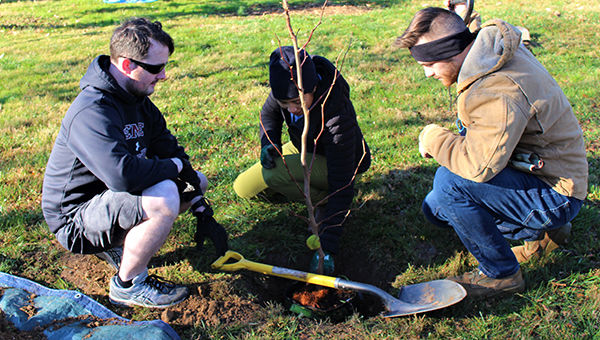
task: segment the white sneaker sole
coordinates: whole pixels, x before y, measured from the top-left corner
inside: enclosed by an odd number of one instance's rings
[[[160,305],[151,304],[147,303],[142,303],[130,300],[125,299],[121,299],[109,296],[109,300],[112,304],[121,306],[125,306],[129,307],[138,306],[149,308],[166,308],[177,304],[184,301],[188,296],[187,295],[187,294],[180,299],[172,302],[168,304]]]

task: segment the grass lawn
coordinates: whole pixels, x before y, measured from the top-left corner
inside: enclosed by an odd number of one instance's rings
[[[131,16],[145,16],[161,21],[177,45],[167,70],[168,80],[158,85],[152,100],[163,112],[171,130],[191,156],[192,164],[210,177],[209,195],[218,219],[230,234],[230,246],[251,260],[304,270],[311,254],[303,242],[308,235],[305,223],[294,215],[305,214],[301,204],[239,199],[231,187],[237,175],[259,159],[258,113],[268,93],[268,56],[279,43],[290,44],[279,2],[272,0],[160,0],[151,3],[106,4],[99,0],[50,0],[28,1],[0,0],[0,271],[22,276],[53,288],[81,290],[123,316],[137,320],[165,318],[183,338],[472,338],[600,338],[600,242],[598,235],[600,200],[600,60],[597,47],[600,10],[599,1],[530,0],[476,1],[476,8],[484,19],[499,18],[529,29],[534,44],[530,49],[564,89],[584,130],[590,177],[588,198],[574,222],[571,244],[545,258],[525,264],[526,292],[509,297],[480,301],[467,300],[436,313],[384,320],[370,305],[342,320],[300,318],[287,310],[286,289],[291,282],[248,272],[223,273],[209,268],[214,259],[212,245],[203,252],[195,251],[192,239],[195,226],[192,216],[180,216],[169,239],[152,262],[151,271],[192,288],[192,299],[165,312],[141,308],[115,308],[108,303],[108,281],[114,273],[94,257],[70,255],[55,242],[44,221],[40,206],[44,169],[63,115],[78,92],[79,81],[93,57],[108,53],[109,36],[118,23]],[[452,231],[440,230],[425,222],[419,208],[430,188],[437,163],[420,157],[416,137],[425,125],[435,123],[450,127],[454,120],[447,91],[437,80],[427,79],[407,51],[393,48],[394,39],[404,30],[415,12],[424,7],[442,5],[442,1],[339,1],[332,1],[307,50],[334,60],[340,51],[350,48],[341,72],[352,87],[351,95],[362,130],[373,154],[373,164],[356,186],[355,210],[346,225],[337,269],[351,280],[373,284],[393,294],[403,285],[441,278],[475,268],[476,263]],[[303,42],[319,17],[319,1],[291,1],[293,24]]]

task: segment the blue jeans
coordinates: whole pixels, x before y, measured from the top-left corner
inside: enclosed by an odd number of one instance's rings
[[[559,194],[536,176],[507,167],[486,183],[479,183],[468,180],[454,174],[444,167],[440,167],[436,172],[432,190],[425,198],[422,208],[427,219],[437,226],[453,228],[467,249],[479,262],[479,269],[486,275],[493,278],[502,278],[513,274],[518,271],[519,265],[506,239],[531,241],[543,238],[545,231],[557,228],[571,221],[578,213],[583,203],[581,200]]]

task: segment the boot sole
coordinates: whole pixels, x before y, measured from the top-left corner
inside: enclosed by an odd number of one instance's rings
[[[488,298],[497,297],[505,295],[509,295],[522,292],[525,288],[525,283],[523,282],[522,284],[517,286],[505,289],[495,289],[481,286],[477,286],[473,285],[470,288],[468,284],[461,284],[467,292],[467,296],[476,299],[481,299]]]

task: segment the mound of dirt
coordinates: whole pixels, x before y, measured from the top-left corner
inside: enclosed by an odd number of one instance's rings
[[[226,326],[251,323],[263,317],[262,301],[254,297],[257,293],[252,289],[255,285],[240,274],[234,281],[217,280],[190,286],[190,295],[185,301],[166,309],[149,310],[146,319],[160,319],[168,323],[178,332],[203,322],[211,326]],[[62,279],[76,286],[78,290],[93,298],[124,317],[132,319],[134,310],[130,308],[113,306],[108,300],[109,279],[114,275],[113,269],[105,263],[94,256],[65,253],[61,260],[65,268],[61,274]]]
[[[290,288],[298,282],[246,271],[241,271],[235,275],[211,281],[188,285],[190,296],[183,302],[165,309],[149,309],[144,312],[144,320],[160,319],[169,324],[180,334],[186,334],[193,328],[203,324],[212,327],[234,328],[268,320],[269,310],[274,302],[286,306],[291,304]],[[94,256],[73,254],[65,252],[59,261],[64,268],[60,275],[62,279],[72,284],[80,291],[124,317],[130,319],[139,318],[139,309],[115,306],[108,301],[109,281],[115,272],[109,265]],[[372,266],[362,265],[365,260],[351,256],[345,261],[341,261],[340,268],[351,269],[352,276],[374,284],[389,280],[389,273],[377,269]],[[367,294],[358,295],[351,304],[354,310],[367,317],[377,315],[383,307],[377,298]],[[285,267],[300,268],[308,265],[309,257],[300,259],[298,263],[290,264],[287,256],[270,254],[264,262]],[[353,267],[348,263],[354,263]]]

